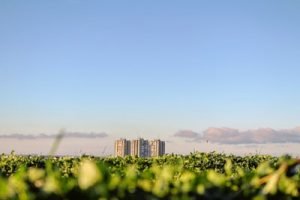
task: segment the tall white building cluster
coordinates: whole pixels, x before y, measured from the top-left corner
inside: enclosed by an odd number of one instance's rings
[[[165,154],[165,142],[160,140],[159,139],[150,141],[148,140],[144,140],[143,138],[139,138],[131,141],[126,139],[121,138],[121,139],[115,141],[115,148],[114,146],[115,152],[115,156],[118,156],[123,157],[127,155],[142,157],[155,157],[160,156]]]

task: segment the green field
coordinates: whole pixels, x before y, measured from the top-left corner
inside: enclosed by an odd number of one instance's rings
[[[20,156],[12,154],[8,155],[2,154],[0,158],[0,199],[19,199],[23,200],[32,199],[137,199],[236,199],[300,199],[300,178],[299,161],[288,156],[282,157],[276,157],[259,155],[239,156],[220,154],[214,152],[210,153],[204,153],[196,152],[189,155],[167,155],[156,158],[142,158],[128,157],[122,158],[106,157],[102,158],[89,156],[73,157],[33,156]]]

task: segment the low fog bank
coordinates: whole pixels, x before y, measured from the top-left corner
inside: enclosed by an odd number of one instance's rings
[[[55,154],[58,155],[66,155],[79,156],[84,154],[100,156],[107,156],[113,154],[113,140],[106,138],[72,138],[74,137],[68,138],[68,137],[62,139]],[[5,153],[7,154],[14,150],[16,154],[30,155],[28,154],[43,155],[48,155],[51,148],[56,139],[52,138],[48,138],[29,140],[21,140],[14,138],[2,138],[0,141],[0,153]]]
[[[205,152],[210,152],[214,151],[221,153],[240,155],[259,154],[266,154],[278,156],[287,154],[300,157],[299,144],[293,143],[260,144],[218,144],[206,142],[200,143],[199,142],[183,141],[175,138],[166,141],[166,153],[185,154],[196,151]],[[79,156],[85,154],[99,156],[104,156],[113,155],[114,151],[114,138],[108,137],[104,138],[63,138],[55,154],[58,155],[64,155]],[[2,138],[0,141],[0,153],[4,153],[9,154],[13,149],[17,154],[30,155],[28,154],[43,155],[48,155],[51,148],[55,140],[54,138],[27,140],[22,140],[10,138]]]
[[[202,152],[212,152],[214,151],[220,153],[233,154],[238,155],[261,154],[266,154],[275,156],[279,156],[288,154],[295,157],[300,157],[299,147],[299,143],[278,143],[256,144],[221,144],[205,142],[200,142],[202,143],[187,140],[183,141],[177,139],[173,139],[171,144],[168,148],[167,152],[170,153],[187,154],[191,152],[197,151]]]

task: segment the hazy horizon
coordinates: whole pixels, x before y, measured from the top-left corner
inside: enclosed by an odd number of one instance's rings
[[[148,136],[146,137],[141,135],[134,137],[112,135],[105,133],[88,133],[63,131],[63,137],[57,150],[55,155],[62,155],[79,156],[85,154],[100,156],[114,155],[114,141],[120,138],[125,138],[131,140],[140,137],[151,140],[156,139],[160,139],[166,142],[166,153],[184,154],[188,154],[195,151],[204,152],[213,152],[240,155],[266,154],[275,156],[279,156],[288,154],[294,156],[300,157],[299,151],[300,135],[300,127],[291,129],[286,129],[276,130],[268,128],[247,130],[241,130],[230,128],[213,128],[211,127],[199,133],[189,130],[181,130],[173,134],[162,137]],[[16,134],[0,135],[0,152],[8,154],[13,151],[19,154],[23,154],[48,155],[51,148],[58,134],[46,134]]]

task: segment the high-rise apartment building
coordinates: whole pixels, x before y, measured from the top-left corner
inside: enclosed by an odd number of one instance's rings
[[[151,157],[155,157],[160,156],[165,154],[165,142],[160,140],[152,140],[154,141],[150,141],[150,155]]]
[[[149,142],[148,140],[144,140],[143,138],[139,138],[131,141],[124,139],[120,139],[115,141],[115,156],[119,156],[123,157],[127,155],[142,157],[147,157],[151,156],[153,157],[160,156],[165,154],[165,142],[160,140],[154,140]]]
[[[131,149],[130,141],[125,139],[120,139],[115,141],[115,156],[118,156],[123,157],[127,155],[130,155],[130,147]]]
[[[141,138],[134,140],[131,141],[131,156],[146,157],[150,156],[149,155],[149,141],[147,140],[145,140]]]

